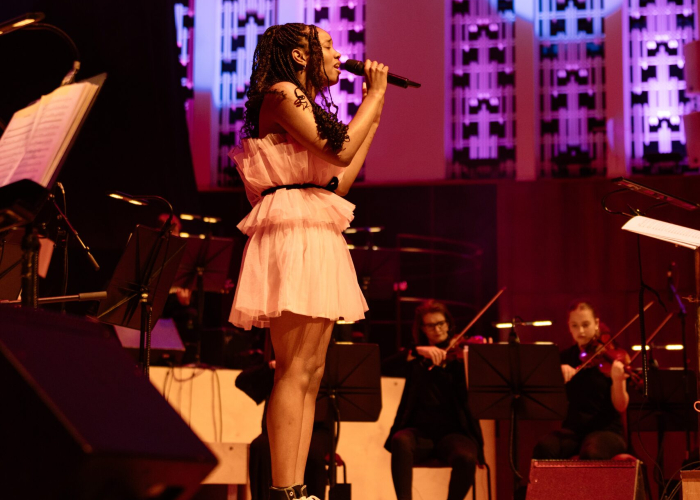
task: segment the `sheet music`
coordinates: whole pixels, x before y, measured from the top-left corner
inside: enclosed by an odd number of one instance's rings
[[[695,250],[700,246],[700,231],[669,223],[641,216],[635,216],[628,221],[621,229],[647,236]]]
[[[48,184],[78,126],[79,122],[98,87],[89,81],[60,87],[28,107],[15,113],[0,141],[0,185],[4,185],[24,179],[30,179],[44,186]]]
[[[82,117],[86,113],[92,98],[98,87],[92,83],[82,82],[85,86],[82,91],[78,106],[75,108],[73,117],[68,123],[68,129],[64,135],[63,140],[57,151],[52,164],[45,174],[40,184],[47,186],[53,175],[53,174],[70,143],[77,131],[81,120],[76,118]]]
[[[26,148],[27,140],[33,128],[34,119],[40,104],[36,103],[15,113],[4,133],[0,138],[0,186],[7,184],[10,177],[23,157]]]

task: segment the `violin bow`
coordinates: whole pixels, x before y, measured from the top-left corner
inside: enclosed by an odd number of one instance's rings
[[[672,317],[673,317],[674,313],[669,313],[655,330],[647,339],[647,346],[661,330]],[[630,357],[630,365],[642,352],[641,348],[639,352],[634,353],[634,355]]]
[[[576,368],[576,374],[583,369],[592,362],[599,353],[604,351],[607,347],[613,343],[619,335],[620,335],[638,319],[640,315],[638,312],[630,321],[626,324],[606,343],[600,347],[582,364]],[[652,301],[645,306],[643,311],[645,311],[655,303]]]
[[[447,351],[451,350],[480,318],[489,308],[501,295],[506,289],[506,286],[499,291],[495,295],[477,314],[467,326],[456,336],[451,340],[448,346],[445,350]]]

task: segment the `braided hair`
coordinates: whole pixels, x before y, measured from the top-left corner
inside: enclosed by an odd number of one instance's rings
[[[316,26],[299,23],[291,23],[283,25],[272,26],[266,30],[255,49],[250,87],[247,92],[242,133],[242,137],[259,138],[259,115],[265,94],[276,93],[284,96],[283,92],[271,90],[272,85],[282,81],[287,81],[296,85],[295,96],[301,103],[307,102],[311,105],[319,136],[327,141],[328,147],[335,153],[341,152],[344,143],[349,139],[347,133],[348,127],[337,118],[338,106],[326,96],[330,82],[325,69],[322,50]],[[297,76],[295,69],[299,65],[292,59],[292,51],[295,47],[308,49],[309,55],[306,86],[302,85]],[[316,103],[313,97],[321,94],[323,107]]]

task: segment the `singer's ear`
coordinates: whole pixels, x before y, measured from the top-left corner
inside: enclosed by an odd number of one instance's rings
[[[299,66],[305,67],[307,63],[307,58],[308,54],[300,48],[296,48],[292,50],[292,58],[296,64],[301,65]]]

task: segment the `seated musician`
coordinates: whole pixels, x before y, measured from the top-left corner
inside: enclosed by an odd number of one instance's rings
[[[615,361],[612,365],[609,378],[597,368],[595,361],[591,367],[577,372],[576,368],[582,364],[581,353],[585,351],[590,342],[599,336],[600,320],[593,306],[586,301],[576,301],[569,307],[568,326],[575,344],[560,353],[562,373],[564,378],[569,405],[567,414],[561,429],[541,438],[534,449],[533,458],[540,459],[566,459],[576,455],[582,459],[605,460],[626,452],[627,446],[625,441],[621,414],[626,411],[629,401],[626,384],[627,375],[621,361]]]
[[[476,464],[484,464],[483,443],[479,422],[472,417],[468,407],[466,382],[463,363],[459,359],[449,360],[445,349],[453,335],[454,322],[452,316],[443,304],[433,301],[429,301],[417,308],[413,329],[415,346],[400,353],[406,360],[406,383],[396,417],[385,446],[391,453],[391,468],[393,481],[398,500],[412,500],[412,470],[415,465],[435,457],[452,468],[449,485],[448,500],[463,500],[474,483]]]

